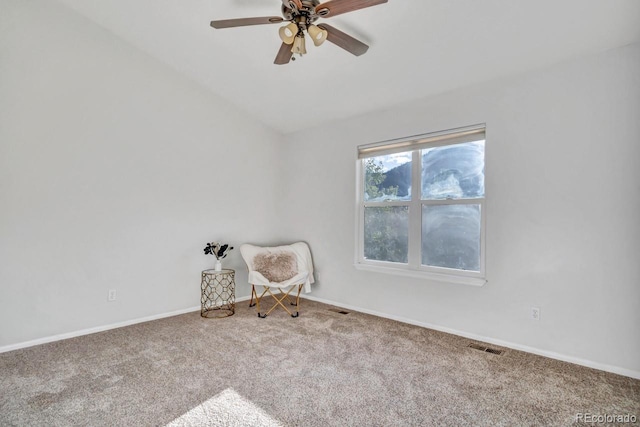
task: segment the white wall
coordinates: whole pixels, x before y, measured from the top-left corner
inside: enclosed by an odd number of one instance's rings
[[[288,193],[284,199],[297,201],[293,207],[285,212],[285,235],[307,240],[312,248],[319,281],[313,293],[315,297],[416,322],[538,350],[636,376],[640,375],[640,172],[640,48],[637,44],[523,75],[408,103],[289,136],[286,151]],[[441,283],[355,270],[354,266],[355,166],[356,145],[486,122],[487,254],[487,285],[480,287]],[[531,307],[541,308],[541,321],[530,320]]]
[[[289,136],[284,150],[280,137],[171,70],[75,14],[43,0],[2,0],[0,19],[0,347],[199,305],[199,271],[214,262],[200,254],[207,240],[217,238],[235,243],[305,240],[311,244],[319,280],[313,292],[315,297],[443,328],[640,373],[640,263],[640,179],[636,163],[640,158],[640,47],[634,45],[528,74],[432,97]],[[487,126],[487,285],[477,288],[358,271],[353,268],[355,212],[355,147],[360,144],[484,122]],[[226,264],[239,270],[237,297],[249,294],[237,249]],[[531,306],[542,308],[539,323],[529,319]],[[118,290],[118,301],[106,302],[108,289]]]
[[[143,54],[78,15],[47,1],[2,0],[0,15],[0,347],[36,339],[199,306],[200,270],[213,267],[214,257],[203,255],[204,244],[214,238],[233,243],[273,241],[275,169],[268,167],[276,162],[281,137],[155,60]],[[238,248],[225,265],[239,269],[237,297],[250,295]],[[108,289],[117,289],[117,301],[107,302]]]

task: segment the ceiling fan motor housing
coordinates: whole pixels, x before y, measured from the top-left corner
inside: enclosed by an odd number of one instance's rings
[[[320,0],[301,0],[302,7],[298,8],[293,1],[289,1],[289,7],[283,3],[281,8],[284,19],[290,21],[304,24],[305,26],[314,22],[323,15],[317,13],[316,6],[320,4]]]

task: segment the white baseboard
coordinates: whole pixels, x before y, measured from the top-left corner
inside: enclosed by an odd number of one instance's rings
[[[179,315],[201,310],[201,306],[197,306],[170,312],[163,313],[116,323],[112,324],[95,327],[67,333],[50,336],[23,342],[0,347],[0,353],[11,351],[43,344],[81,336],[105,331],[141,323]],[[242,302],[250,299],[250,296],[237,298],[235,302]]]
[[[640,379],[640,372],[619,367],[565,355],[549,351],[501,340],[449,328],[429,323],[421,322],[399,316],[390,315],[385,313],[345,304],[338,302],[306,295],[301,295],[301,298],[305,298],[311,300],[343,308],[397,321],[443,332],[475,340],[542,356],[587,367],[625,376],[636,379]]]

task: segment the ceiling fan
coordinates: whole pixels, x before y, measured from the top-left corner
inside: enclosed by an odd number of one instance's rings
[[[328,18],[361,9],[385,3],[389,0],[329,0],[322,3],[318,0],[282,0],[281,10],[282,17],[274,16],[230,19],[211,21],[211,27],[218,29],[267,24],[289,23],[279,29],[279,36],[283,42],[276,56],[274,63],[280,65],[289,63],[294,54],[306,55],[305,38],[305,31],[309,35],[315,46],[319,46],[326,40],[357,56],[364,54],[369,49],[368,45],[329,25],[323,23],[314,25],[319,18]]]

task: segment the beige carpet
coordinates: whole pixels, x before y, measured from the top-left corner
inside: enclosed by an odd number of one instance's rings
[[[356,312],[345,315],[330,311],[327,305],[303,300],[300,318],[292,319],[279,309],[266,319],[259,319],[246,302],[238,303],[235,316],[223,319],[204,319],[193,313],[11,352],[0,354],[0,426],[58,426],[73,425],[166,426],[232,425],[299,426],[505,426],[576,425],[576,414],[640,416],[640,381],[507,349],[501,356],[468,348],[469,340]]]

